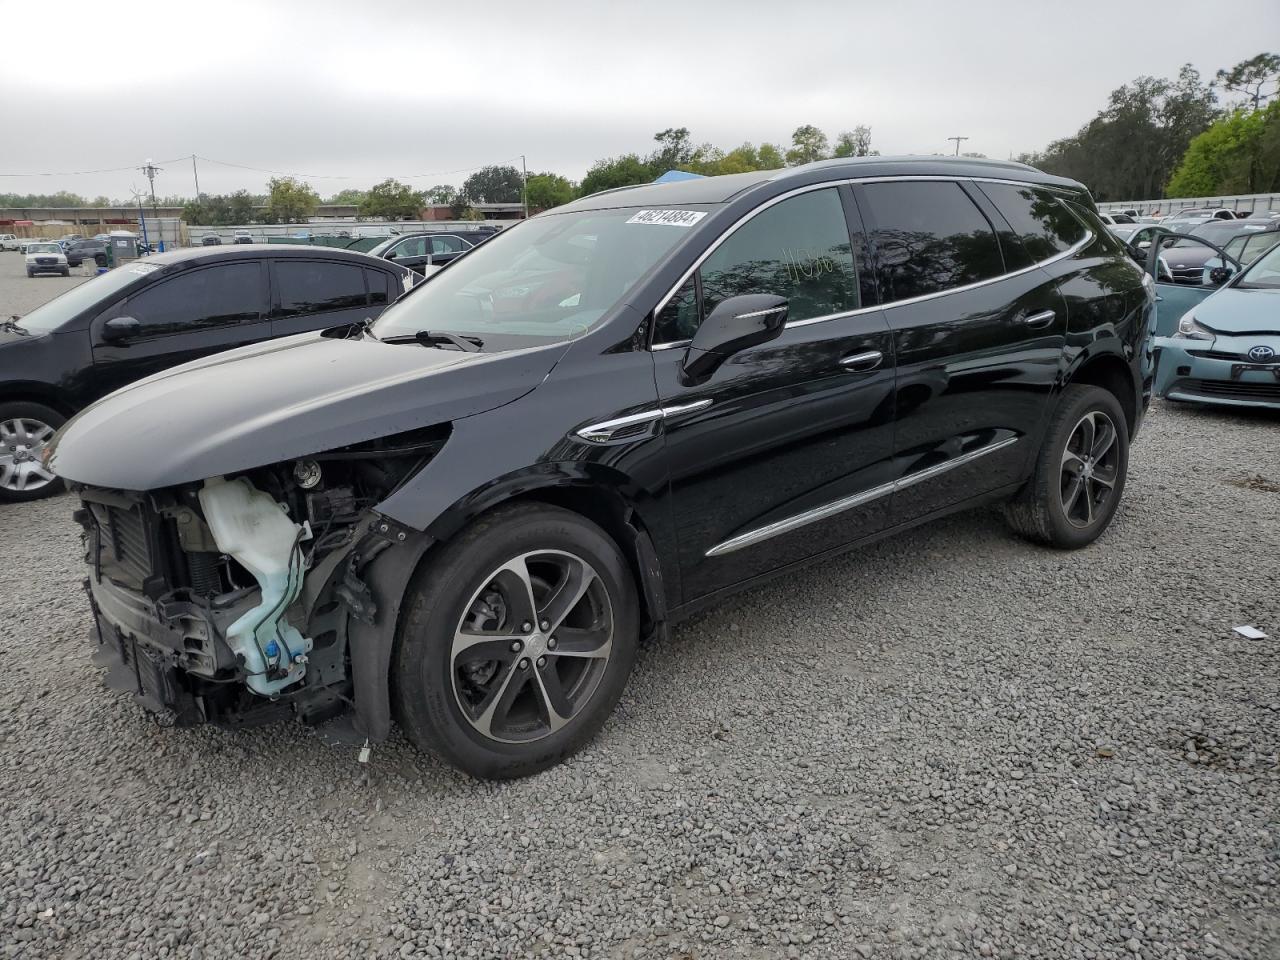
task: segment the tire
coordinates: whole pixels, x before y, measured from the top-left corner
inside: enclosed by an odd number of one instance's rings
[[[26,272],[28,278],[34,278],[35,274],[34,270],[29,269],[28,268]]]
[[[1127,423],[1117,398],[1107,390],[1091,385],[1070,385],[1065,389],[1050,420],[1031,478],[1004,507],[1005,518],[1015,532],[1030,540],[1061,549],[1078,549],[1095,541],[1110,524],[1122,496],[1127,474],[1129,443]],[[1093,448],[1086,453],[1084,446],[1092,436]]]
[[[69,277],[70,273],[70,268],[65,268],[61,271],[61,275],[65,278]]]
[[[616,544],[598,526],[572,512],[542,504],[520,504],[496,509],[471,525],[420,570],[408,588],[394,661],[393,696],[398,721],[415,745],[477,778],[508,779],[530,775],[558,763],[584,746],[600,729],[621,696],[636,656],[639,631],[638,601],[632,575]],[[552,602],[561,586],[576,597],[564,613]],[[531,622],[524,619],[529,592],[538,611]]]
[[[60,413],[41,404],[22,401],[0,402],[0,502],[24,502],[43,498],[63,491],[63,482],[42,469],[39,459],[40,448],[66,420]]]

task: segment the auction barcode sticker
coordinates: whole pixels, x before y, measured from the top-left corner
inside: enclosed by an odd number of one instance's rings
[[[638,212],[625,222],[631,224],[632,223],[666,225],[685,227],[691,227],[706,216],[705,212],[681,210],[652,210],[646,209]]]

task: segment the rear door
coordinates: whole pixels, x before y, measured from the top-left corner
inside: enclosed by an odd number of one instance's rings
[[[848,189],[826,186],[776,202],[730,232],[657,314],[653,347],[658,391],[665,412],[664,427],[684,599],[688,601],[877,532],[887,524],[893,428],[893,348],[888,327],[874,299],[874,286],[866,270],[863,238]],[[686,345],[704,316],[726,297],[767,292],[789,298],[788,323],[778,338],[730,357],[704,383],[690,384],[681,372]]]
[[[238,261],[190,269],[150,284],[105,309],[91,324],[95,373],[92,395],[101,396],[126,384],[187,361],[268,338],[272,334],[268,317],[266,266],[259,260]],[[108,340],[102,335],[106,321],[114,317],[133,317],[139,321],[137,334],[122,340]],[[144,263],[119,269],[139,271],[148,269]]]
[[[885,313],[892,331],[897,377],[894,522],[921,517],[1021,479],[1029,454],[1038,446],[1042,419],[1060,371],[1067,321],[1064,301],[1051,278],[1033,262],[988,198],[967,181],[909,179],[868,183],[855,189],[868,221]]]
[[[358,264],[343,260],[283,258],[271,260],[272,274],[271,336],[275,337],[321,329],[357,322],[371,315],[365,268]]]

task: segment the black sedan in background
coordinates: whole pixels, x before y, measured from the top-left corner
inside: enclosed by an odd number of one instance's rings
[[[370,255],[392,260],[421,274],[431,272],[431,268],[445,265],[494,235],[492,230],[478,229],[474,231],[438,232],[424,232],[390,237],[370,250]]]
[[[30,500],[53,492],[58,484],[39,459],[55,430],[78,410],[125,384],[209,354],[281,336],[353,323],[378,314],[412,284],[412,273],[397,265],[352,251],[284,245],[238,245],[222,249],[185,249],[157,255],[118,268],[75,287],[23,317],[0,322],[0,501]]]

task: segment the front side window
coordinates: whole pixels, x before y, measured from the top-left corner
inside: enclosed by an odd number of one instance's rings
[[[1262,234],[1257,234],[1244,238],[1240,238],[1243,242],[1243,251],[1237,257],[1243,265],[1248,265],[1280,241],[1280,231],[1270,231]]]
[[[276,262],[276,276],[280,311],[287,315],[303,315],[361,307],[366,304],[364,273],[360,267],[351,264],[319,261],[281,260]]]
[[[462,242],[459,238],[448,236],[443,237],[435,237],[431,238],[431,254],[461,253],[465,248]]]
[[[1235,285],[1239,288],[1256,288],[1275,289],[1280,288],[1280,245],[1272,247],[1256,259],[1242,275],[1240,281]]]
[[[396,258],[422,257],[427,255],[428,238],[422,237],[411,237],[394,246]]]
[[[1001,275],[1005,268],[997,238],[985,215],[955,182],[942,181],[909,181],[867,184],[865,192],[875,226],[874,241],[879,263],[883,298],[889,302],[942,292]]]
[[[130,296],[115,311],[115,315],[135,317],[141,324],[140,337],[154,337],[260,320],[263,290],[260,263],[250,262],[223,265],[196,270],[152,285]]]
[[[389,307],[374,325],[373,334],[381,339],[413,335],[422,330],[466,334],[481,341],[483,350],[502,350],[566,340],[587,331],[601,322],[676,245],[689,237],[691,229],[707,212],[698,205],[676,211],[627,208],[546,213],[506,229],[468,252]]]
[[[859,285],[847,222],[837,189],[827,188],[801,194],[767,208],[730,235],[703,263],[698,272],[701,289],[700,304],[694,294],[694,280],[690,280],[668,303],[656,319],[655,344],[691,338],[701,320],[727,298],[746,294],[774,294],[788,299],[788,319],[794,321],[847,312],[859,308]]]

